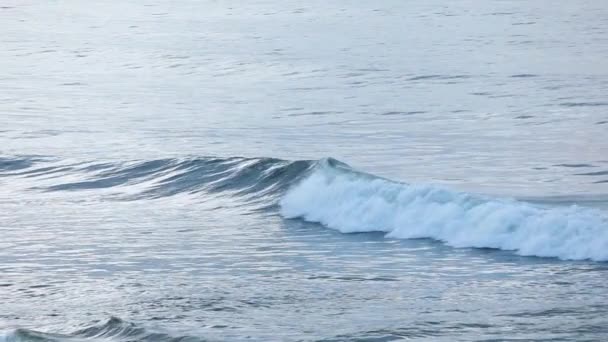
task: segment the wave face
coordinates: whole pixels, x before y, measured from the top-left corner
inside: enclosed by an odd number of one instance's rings
[[[315,161],[289,161],[272,158],[244,158],[240,157],[226,158],[204,157],[177,159],[163,159],[143,161],[69,164],[39,157],[0,158],[0,177],[18,177],[29,180],[33,189],[45,192],[98,190],[111,189],[118,194],[129,194],[118,198],[127,200],[160,198],[182,194],[224,193],[242,197],[250,197],[268,201],[275,199],[307,173],[315,165]]]
[[[555,257],[570,260],[583,260],[608,261],[608,218],[599,210],[574,206],[566,207],[548,207],[507,199],[491,199],[464,193],[450,191],[427,185],[413,185],[391,181],[355,171],[346,165],[331,159],[319,161],[310,175],[292,187],[280,201],[281,213],[285,218],[301,218],[307,221],[319,223],[344,233],[381,231],[385,232],[387,237],[407,239],[416,238],[429,238],[441,241],[453,247],[473,247],[512,250],[521,255],[528,256]]]
[[[4,332],[0,332],[0,342],[40,342],[44,341],[53,342],[71,342],[95,340],[120,341],[168,342],[176,342],[178,341],[187,342],[203,341],[199,338],[184,336],[175,337],[165,333],[150,332],[144,328],[115,317],[113,317],[103,324],[91,326],[74,332],[70,334],[62,334],[42,332],[28,329],[18,329]]]

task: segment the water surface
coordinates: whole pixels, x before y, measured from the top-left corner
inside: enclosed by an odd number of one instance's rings
[[[606,268],[608,245],[608,144],[605,138],[608,125],[608,5],[598,0],[556,4],[548,1],[376,1],[372,3],[271,1],[229,2],[206,1],[98,2],[41,2],[8,0],[0,8],[0,235],[0,341],[69,340],[155,341],[168,340],[385,341],[403,339],[438,341],[540,340],[593,341],[607,337]]]

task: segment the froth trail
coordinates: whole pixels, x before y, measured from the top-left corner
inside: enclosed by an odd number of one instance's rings
[[[451,191],[428,185],[413,185],[391,181],[355,171],[346,165],[331,159],[319,161],[311,174],[289,190],[280,201],[281,213],[285,218],[301,218],[307,221],[320,223],[344,233],[381,231],[391,238],[431,238],[455,247],[474,247],[512,250],[521,255],[531,256],[554,257],[571,260],[585,260],[608,261],[608,218],[605,213],[599,210],[574,206],[566,207],[547,207],[514,200],[486,198],[465,193]]]

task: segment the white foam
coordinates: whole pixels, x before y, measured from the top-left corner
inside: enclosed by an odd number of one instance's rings
[[[281,214],[287,218],[301,218],[308,221],[317,222],[344,233],[379,231],[386,232],[387,237],[398,238],[430,238],[442,241],[453,247],[482,247],[512,250],[521,255],[557,257],[562,259],[608,261],[608,218],[605,212],[593,209],[574,206],[568,207],[545,207],[508,199],[491,199],[447,190],[427,185],[411,185],[394,182],[349,170],[342,165],[335,166],[331,161],[323,160],[308,177],[290,189],[281,200]]]

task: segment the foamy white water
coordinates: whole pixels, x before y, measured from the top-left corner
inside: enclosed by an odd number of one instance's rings
[[[446,190],[435,186],[398,183],[356,172],[331,160],[322,160],[311,175],[289,191],[281,201],[282,215],[288,218],[302,218],[308,221],[321,223],[344,233],[380,231],[393,238],[433,238],[455,247],[495,248],[515,251],[521,255],[548,257],[558,257],[562,259],[608,261],[608,218],[605,212],[573,205],[569,207],[544,207],[514,200],[488,198]]]

